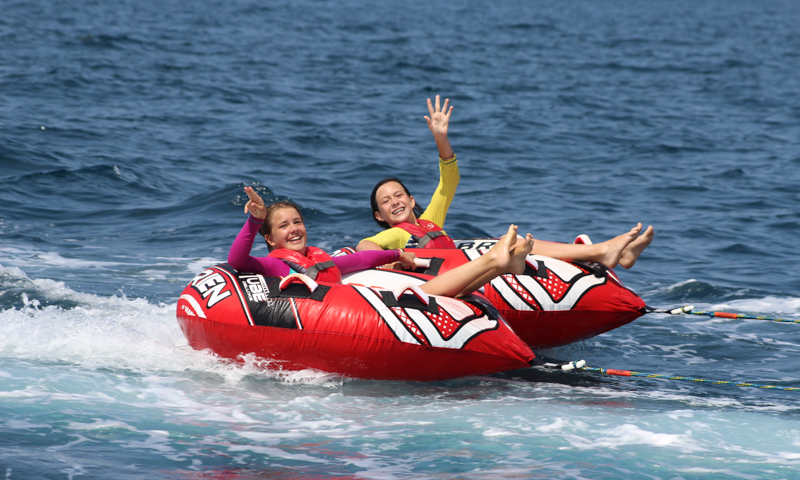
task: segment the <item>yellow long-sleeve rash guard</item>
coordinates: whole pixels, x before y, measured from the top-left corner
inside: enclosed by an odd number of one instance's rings
[[[452,201],[458,184],[460,180],[460,175],[456,157],[445,162],[439,158],[440,179],[439,184],[433,195],[427,208],[419,218],[428,220],[443,228],[447,212]],[[408,243],[412,235],[400,228],[392,227],[364,240],[376,243],[384,250],[410,247]]]

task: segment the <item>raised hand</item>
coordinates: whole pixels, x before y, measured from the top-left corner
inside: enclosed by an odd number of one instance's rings
[[[266,216],[266,207],[262,199],[255,191],[252,187],[244,187],[244,192],[248,195],[249,199],[244,208],[244,212],[252,214],[255,218],[264,219]]]
[[[454,107],[450,106],[448,110],[449,99],[445,99],[443,107],[440,108],[440,96],[436,94],[435,101],[435,108],[430,99],[427,99],[427,104],[430,116],[425,116],[425,118],[429,128],[435,137],[447,137],[450,116]]]

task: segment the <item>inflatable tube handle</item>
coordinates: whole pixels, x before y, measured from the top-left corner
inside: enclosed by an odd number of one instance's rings
[[[283,290],[289,285],[293,283],[303,283],[308,287],[309,291],[313,293],[319,286],[315,281],[306,275],[298,273],[292,273],[281,280],[279,284],[279,289]]]
[[[540,269],[539,267],[539,263],[534,257],[533,259],[531,255],[528,255],[525,260],[528,265],[534,270],[538,273]],[[545,277],[546,275],[546,269],[545,271]]]
[[[585,234],[581,234],[576,237],[576,238],[573,243],[576,244],[592,245],[593,244],[590,238]]]
[[[429,295],[422,291],[419,286],[411,283],[406,283],[393,290],[393,294],[395,298],[399,300],[400,298],[406,291],[410,291],[426,305],[430,305],[430,299]]]
[[[430,268],[431,264],[431,259],[425,259],[416,257],[414,260],[416,268],[417,267],[426,268]]]

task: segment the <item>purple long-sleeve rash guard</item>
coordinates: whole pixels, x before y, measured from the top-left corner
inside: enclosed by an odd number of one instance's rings
[[[290,274],[290,267],[280,260],[272,257],[254,257],[250,255],[254,239],[258,236],[258,229],[264,221],[250,215],[232,245],[228,257],[228,262],[236,271],[255,273],[267,276],[274,276],[283,277]],[[399,259],[399,252],[395,250],[371,250],[358,252],[354,254],[332,258],[342,275],[394,262]]]

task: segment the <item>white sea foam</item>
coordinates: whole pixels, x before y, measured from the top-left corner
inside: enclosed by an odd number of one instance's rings
[[[124,422],[111,420],[99,420],[91,423],[73,422],[69,422],[65,429],[73,431],[83,431],[91,433],[95,435],[99,433],[107,434],[113,431],[117,433],[122,432],[135,433],[137,440],[118,439],[114,442],[124,448],[143,449],[152,450],[161,454],[174,460],[178,460],[182,459],[182,455],[175,455],[176,451],[172,445],[172,440],[169,438],[170,432],[162,430],[143,430],[135,427]],[[143,440],[138,439],[143,435],[147,437]]]
[[[49,288],[47,296],[59,296],[80,302],[79,306],[67,310],[56,306],[39,308],[31,302],[22,309],[10,309],[0,312],[0,353],[22,358],[55,361],[63,361],[95,367],[131,368],[135,369],[174,368],[177,364],[186,366],[187,360],[176,347],[186,343],[174,317],[174,306],[155,306],[143,300],[133,300],[117,297],[101,297],[71,292],[58,282],[46,285],[47,281],[35,281],[40,287]]]
[[[278,445],[282,440],[292,439],[305,438],[309,435],[305,432],[297,431],[292,431],[288,432],[284,432],[280,433],[276,432],[236,432],[240,436],[246,438],[252,442],[267,445]]]
[[[800,317],[800,298],[791,296],[781,297],[770,295],[760,298],[755,298],[737,299],[722,303],[711,304],[702,302],[694,302],[695,310],[702,311],[726,311],[734,313],[743,313],[761,316],[771,316],[788,315],[793,318]],[[662,294],[682,287],[694,283],[701,283],[694,279],[690,279],[684,281],[662,287],[652,292],[652,294]]]
[[[84,430],[86,431],[99,430],[121,429],[136,432],[140,430],[124,422],[116,420],[99,420],[92,422],[69,422],[66,427],[67,429],[74,430]]]
[[[725,475],[736,478],[742,478],[748,480],[757,480],[764,477],[760,476],[750,475],[741,472],[737,472],[729,469],[717,469],[694,467],[674,467],[677,471],[695,475],[702,474],[708,474],[709,476],[718,477]]]
[[[536,427],[536,430],[543,433],[554,433],[562,431],[565,428],[572,426],[579,428],[584,428],[587,426],[581,422],[568,422],[563,419],[559,417],[555,419],[553,423],[548,425],[544,425]]]
[[[283,383],[292,384],[303,384],[337,388],[349,379],[338,374],[334,374],[313,369],[295,370],[284,370],[280,368],[280,362],[273,360],[262,359],[253,354],[248,354],[241,357],[243,364],[235,372],[231,372],[231,375],[236,376],[237,374],[246,375],[259,375],[271,378],[280,379]]]
[[[28,248],[20,248],[12,246],[2,246],[0,249],[0,257],[6,266],[27,267],[35,267],[37,268],[45,266],[56,267],[66,267],[74,269],[84,268],[93,268],[115,266],[121,265],[123,263],[114,262],[78,259],[65,257],[55,252],[43,252]]]
[[[330,463],[329,460],[318,458],[305,454],[292,454],[278,448],[270,447],[265,447],[253,445],[231,445],[227,448],[232,452],[245,452],[247,451],[260,454],[272,458],[282,458],[282,459],[325,464]]]
[[[662,291],[667,291],[675,289],[691,283],[698,283],[697,279],[693,279],[688,279],[684,281],[679,282],[669,285],[662,287]]]
[[[483,432],[483,435],[487,437],[500,437],[516,435],[519,433],[514,431],[498,428],[489,428]]]
[[[121,447],[136,449],[142,449],[153,450],[158,453],[165,456],[170,456],[174,459],[183,459],[184,455],[175,455],[176,451],[172,445],[172,441],[169,437],[169,432],[161,430],[137,430],[134,432],[147,435],[146,440],[117,440]]]
[[[188,262],[187,263],[185,259],[181,262],[185,262],[187,271],[196,274],[201,272],[205,269],[211,266],[222,263],[228,261],[212,257],[201,257]]]
[[[29,300],[27,294],[23,294],[24,308],[0,310],[0,356],[11,356],[20,359],[54,362],[65,362],[92,368],[103,367],[129,369],[142,372],[195,370],[211,372],[223,376],[229,383],[236,383],[246,376],[256,375],[279,380],[285,383],[339,387],[344,380],[341,376],[313,370],[282,371],[279,363],[247,355],[239,362],[222,361],[208,352],[199,352],[190,348],[176,320],[175,304],[155,305],[143,299],[130,299],[124,296],[102,296],[77,292],[67,287],[61,282],[45,279],[29,279],[19,267],[0,267],[0,274],[14,282],[21,283],[34,290],[43,298],[72,301],[79,305],[73,308],[54,306],[41,307],[38,300]]]
[[[677,411],[666,412],[665,414],[671,418],[675,419],[684,418],[690,418],[694,417],[694,412],[690,410],[675,410]]]
[[[90,261],[74,258],[65,257],[54,252],[43,252],[36,254],[35,258],[38,260],[38,266],[44,266],[67,267],[71,269],[80,269],[117,266],[123,264],[119,262],[113,262],[92,260]]]
[[[641,427],[633,424],[623,424],[611,428],[597,431],[601,435],[593,439],[585,437],[567,439],[573,445],[580,448],[614,448],[626,445],[640,444],[661,447],[673,447],[685,452],[700,452],[706,450],[695,443],[689,434],[677,434],[659,433],[642,429]]]
[[[3,424],[9,430],[31,430],[44,428],[48,428],[51,426],[45,423],[31,423],[27,421],[23,420],[18,420],[10,419]]]

